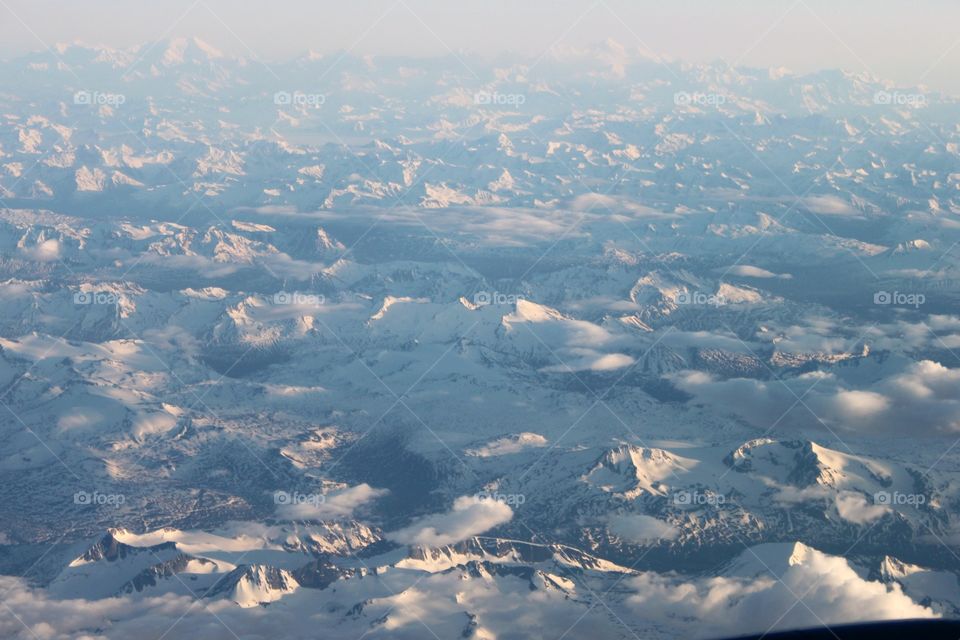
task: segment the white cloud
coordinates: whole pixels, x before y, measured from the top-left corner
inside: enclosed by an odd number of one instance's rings
[[[597,371],[605,371],[619,369],[633,364],[634,360],[633,358],[624,354],[616,353],[607,354],[596,359],[589,364],[590,370]]]
[[[680,389],[694,396],[698,403],[712,405],[726,412],[738,414],[756,426],[767,428],[782,416],[795,400],[787,389],[780,384],[745,378],[722,380],[703,372],[685,371],[670,376],[675,385]]]
[[[726,273],[743,277],[747,277],[765,279],[770,279],[774,278],[781,279],[792,279],[792,275],[785,273],[781,275],[759,267],[748,265],[735,265],[725,269],[717,269],[722,273]]]
[[[280,607],[242,609],[227,598],[206,600],[200,608],[193,597],[146,591],[140,595],[96,600],[51,598],[45,590],[30,588],[20,579],[0,576],[0,587],[6,606],[18,616],[0,615],[0,637],[21,640],[114,639],[134,637],[184,636],[209,638],[270,637],[282,640],[315,636],[317,628],[329,629],[330,639],[356,638],[382,627],[395,637],[423,637],[423,621],[440,637],[458,637],[463,630],[466,611],[475,614],[490,636],[502,637],[517,633],[558,637],[578,623],[603,638],[622,630],[604,613],[592,613],[577,595],[575,583],[560,576],[546,576],[536,590],[530,590],[530,581],[510,575],[478,580],[460,571],[429,574],[412,587],[384,589],[377,575],[340,581],[336,589],[303,589],[285,599]],[[639,630],[657,629],[658,633],[680,637],[722,636],[765,631],[772,626],[782,629],[876,619],[935,617],[932,611],[915,603],[897,587],[865,580],[842,558],[828,556],[801,545],[760,545],[743,554],[737,565],[747,565],[732,575],[704,578],[647,572],[621,583],[631,591],[624,604],[611,602],[619,618]],[[780,583],[752,554],[757,553],[780,577]],[[343,615],[361,601],[365,604],[357,615]],[[388,595],[371,598],[371,588]],[[797,594],[803,594],[803,605],[796,605]]]
[[[787,505],[790,508],[799,503],[805,503],[813,501],[825,501],[829,498],[831,490],[825,486],[817,484],[802,488],[798,488],[790,485],[786,485],[778,487],[774,499],[779,503]]]
[[[650,516],[644,515],[629,514],[612,516],[608,522],[608,529],[611,534],[628,541],[639,544],[655,543],[661,540],[674,540],[679,534],[679,529],[663,521]]]
[[[234,640],[238,637],[295,640],[317,637],[317,629],[324,629],[323,637],[332,640],[355,640],[366,635],[413,639],[425,636],[425,624],[439,638],[461,637],[467,611],[483,621],[475,637],[504,637],[516,634],[557,638],[577,625],[595,630],[600,637],[614,637],[618,623],[553,587],[531,590],[529,580],[514,576],[485,580],[481,579],[463,580],[460,572],[439,572],[425,577],[406,589],[379,583],[380,577],[373,575],[341,581],[335,589],[300,589],[276,606],[243,608],[226,598],[205,599],[200,607],[193,596],[145,594],[96,600],[51,598],[44,589],[30,589],[22,580],[0,576],[0,593],[4,593],[4,614],[0,614],[0,636],[6,640],[119,640],[129,638],[202,638]],[[549,578],[563,584],[561,575]],[[371,588],[380,593],[381,597],[371,596]]]
[[[903,593],[899,587],[865,580],[842,558],[830,556],[800,545],[791,551],[788,545],[776,545],[787,548],[773,563],[769,557],[761,565],[749,551],[740,557],[757,570],[757,575],[734,575],[690,580],[649,572],[630,580],[629,585],[636,593],[628,598],[633,614],[639,618],[676,627],[680,635],[706,637],[801,628],[856,621],[936,617],[931,610],[916,603]],[[766,567],[768,563],[776,567],[780,580],[775,578]],[[803,605],[797,606],[797,594],[803,594]],[[764,549],[755,551],[761,557],[768,555]]]
[[[522,433],[508,436],[494,440],[481,447],[466,450],[465,453],[471,456],[484,458],[517,453],[529,448],[538,448],[547,446],[548,440],[541,435],[529,432]]]
[[[846,201],[836,196],[830,195],[821,195],[819,196],[811,196],[804,199],[804,204],[807,209],[815,214],[826,215],[833,215],[844,216],[857,215],[860,213],[855,209]]]
[[[581,371],[610,371],[620,369],[634,363],[634,359],[626,354],[617,353],[601,354],[589,349],[573,349],[570,351],[578,356],[569,359],[560,364],[543,367],[541,371],[548,372],[565,373]]]
[[[898,372],[892,372],[867,388],[851,388],[859,379],[845,380],[837,376],[849,373],[841,371],[836,374],[807,374],[774,382],[745,378],[722,379],[701,372],[685,371],[672,374],[669,379],[680,389],[692,395],[698,403],[710,405],[723,412],[737,415],[758,427],[766,429],[773,424],[798,427],[821,420],[832,429],[881,434],[898,432],[907,424],[911,425],[912,433],[923,435],[947,434],[960,431],[960,369],[952,369],[928,360],[909,364]],[[818,382],[812,375],[820,375]]]
[[[513,515],[512,508],[500,501],[489,499],[482,499],[472,496],[464,496],[456,499],[450,512],[430,515],[419,519],[409,526],[387,535],[390,539],[403,544],[414,544],[428,546],[439,546],[456,543],[482,533],[492,528],[511,520]]]
[[[22,251],[31,259],[42,262],[48,262],[60,259],[61,251],[60,241],[54,239],[50,239],[39,243],[32,247],[23,247]]]
[[[890,511],[888,507],[870,504],[864,495],[856,492],[848,491],[842,491],[835,497],[835,503],[839,514],[843,519],[856,524],[867,524],[882,517]]]
[[[351,517],[356,509],[388,493],[388,491],[381,489],[376,489],[365,483],[327,494],[296,495],[299,500],[288,504],[277,505],[276,514],[279,518],[295,520],[319,520]]]
[[[857,390],[847,391],[838,391],[833,398],[833,405],[839,415],[849,420],[860,420],[865,418],[872,419],[878,414],[888,409],[891,400],[880,394],[874,392]]]

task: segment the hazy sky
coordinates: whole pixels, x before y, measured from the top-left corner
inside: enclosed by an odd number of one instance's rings
[[[164,37],[197,35],[225,51],[270,60],[312,50],[322,52],[349,49],[358,54],[397,53],[424,55],[446,53],[449,48],[469,54],[491,55],[507,51],[536,56],[553,46],[580,46],[611,38],[627,46],[646,46],[654,51],[689,61],[721,59],[759,66],[785,66],[800,72],[825,67],[867,70],[909,86],[920,83],[960,93],[960,0],[675,0],[645,1],[609,0],[338,0],[165,0],[156,3],[143,0],[0,0],[0,56],[74,40],[117,46],[130,46]]]

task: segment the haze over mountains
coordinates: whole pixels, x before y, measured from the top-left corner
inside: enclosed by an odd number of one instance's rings
[[[57,637],[310,637],[323,627],[333,637],[644,637],[709,636],[864,619],[957,616],[960,391],[957,259],[960,107],[954,98],[836,70],[810,74],[682,63],[610,43],[530,60],[416,59],[308,55],[280,64],[230,58],[198,39],[176,39],[125,51],[68,44],[0,63],[0,427],[0,579],[2,636]]]

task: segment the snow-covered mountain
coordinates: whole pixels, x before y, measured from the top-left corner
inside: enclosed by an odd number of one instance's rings
[[[0,589],[17,619],[0,610],[1,636],[214,637],[233,629],[253,637],[315,637],[424,637],[558,637],[575,628],[599,637],[697,637],[855,620],[958,615],[960,468],[959,318],[956,100],[832,70],[806,75],[674,62],[607,43],[594,50],[549,54],[539,63],[470,61],[476,76],[453,60],[309,56],[265,67],[191,38],[121,50],[70,44],[0,63],[0,122]]]

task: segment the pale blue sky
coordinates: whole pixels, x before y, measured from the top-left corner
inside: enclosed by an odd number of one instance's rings
[[[229,52],[274,59],[312,50],[326,52],[351,48],[355,54],[400,53],[426,55],[455,50],[490,55],[507,51],[536,56],[554,44],[577,46],[612,38],[627,46],[643,43],[655,51],[686,60],[701,61],[720,58],[760,66],[785,66],[801,72],[826,67],[869,70],[905,85],[923,84],[960,93],[960,32],[960,2],[953,0],[690,0],[655,1],[595,0],[457,0],[164,0],[158,3],[141,0],[3,0],[0,4],[0,55],[42,47],[40,40],[49,43],[79,40],[125,47],[162,37],[196,35]]]

